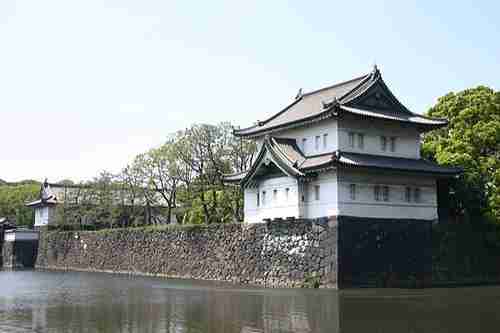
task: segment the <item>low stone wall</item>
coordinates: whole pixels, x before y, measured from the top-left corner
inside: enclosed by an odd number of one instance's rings
[[[104,271],[235,282],[272,287],[297,287],[312,284],[335,288],[337,284],[337,222],[323,219],[316,221],[294,220],[275,221],[262,224],[247,225],[237,224],[202,226],[174,226],[162,229],[148,228],[103,230],[95,232],[41,232],[36,267],[41,268]]]

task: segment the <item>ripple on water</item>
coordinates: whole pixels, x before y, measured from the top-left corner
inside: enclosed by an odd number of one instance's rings
[[[337,292],[331,290],[263,289],[208,282],[166,279],[97,273],[35,271],[0,271],[0,332],[196,332],[298,332],[302,333],[313,332],[405,332],[496,332],[500,325],[495,311],[500,307],[500,287],[413,290],[380,290],[368,289]]]

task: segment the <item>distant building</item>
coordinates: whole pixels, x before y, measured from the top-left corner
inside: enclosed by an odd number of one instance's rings
[[[16,229],[16,224],[14,220],[11,219],[13,218],[4,217],[0,217],[0,230]]]
[[[34,208],[34,226],[37,227],[45,226],[54,220],[55,216],[55,208],[58,203],[57,196],[53,193],[49,184],[46,179],[42,185],[41,184],[39,199],[38,199],[27,204],[26,206]]]
[[[239,183],[244,189],[244,205],[245,221],[252,223],[274,218],[312,218],[346,216],[375,218],[436,220],[438,216],[437,180],[453,177],[459,173],[459,169],[440,166],[424,159],[420,155],[421,134],[447,125],[447,120],[426,117],[409,111],[392,93],[384,82],[377,67],[370,73],[347,81],[306,93],[299,92],[294,101],[282,110],[264,121],[258,121],[254,126],[234,131],[234,135],[256,141],[259,151],[250,169],[243,173],[228,175],[225,182]]]
[[[70,200],[73,205],[79,205],[77,197],[80,193],[90,188],[88,186],[61,184],[52,184],[45,180],[40,189],[39,199],[28,203],[25,205],[34,209],[34,227],[41,227],[54,224],[56,217],[56,206]],[[156,205],[152,207],[146,207],[145,203],[141,200],[133,205],[144,208],[144,218],[147,219],[148,215],[153,217],[156,222],[163,223],[167,220],[162,209],[166,206],[160,205]],[[114,201],[119,204],[131,205],[130,201],[122,191],[114,191]],[[170,223],[178,223],[173,214]],[[82,216],[82,223],[85,224],[88,222],[84,216]],[[162,203],[161,197],[158,202]],[[91,200],[93,203],[95,200]]]

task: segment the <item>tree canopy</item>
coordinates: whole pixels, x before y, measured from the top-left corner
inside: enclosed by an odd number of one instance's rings
[[[59,224],[66,226],[122,227],[163,223],[171,223],[173,217],[184,223],[195,224],[224,223],[243,220],[243,195],[239,186],[225,184],[223,180],[224,174],[242,171],[249,167],[256,149],[255,143],[232,136],[232,126],[228,123],[222,123],[217,125],[197,124],[171,135],[164,144],[138,155],[118,174],[102,173],[92,181],[79,184],[69,191],[64,191],[63,205],[58,205],[57,219]]]
[[[32,214],[32,209],[25,206],[28,201],[36,199],[39,193],[40,185],[32,182],[31,180],[26,182],[14,183],[5,183],[0,186],[0,217],[7,217],[16,221],[16,225],[31,226],[33,222]]]
[[[429,133],[424,136],[423,149],[424,156],[434,159],[439,163],[445,165],[462,167],[464,172],[457,181],[452,183],[452,188],[454,195],[453,206],[458,216],[470,218],[479,214],[500,222],[500,92],[484,86],[480,86],[455,93],[450,93],[438,99],[438,103],[427,112],[428,116],[445,118],[449,120],[449,126]]]

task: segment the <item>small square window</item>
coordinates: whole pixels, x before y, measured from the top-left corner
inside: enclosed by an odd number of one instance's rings
[[[324,134],[323,137],[323,149],[327,149],[328,143],[328,134]]]
[[[418,203],[419,201],[420,203],[421,197],[421,192],[420,188],[415,188],[414,191],[414,201]]]
[[[387,149],[387,138],[385,136],[381,136],[380,138],[381,148],[382,151],[386,151]]]
[[[387,202],[388,200],[389,202],[389,196],[390,192],[389,191],[389,187],[387,186],[383,186],[383,200]]]
[[[376,201],[380,201],[380,187],[379,185],[375,185],[374,188],[374,200]]]
[[[315,136],[315,149],[317,152],[320,148],[320,143],[321,137],[319,136]]]
[[[405,190],[405,201],[407,202],[411,202],[411,189],[410,187],[406,187]]]
[[[350,199],[352,200],[356,200],[356,184],[350,184],[349,189],[350,187]]]
[[[391,137],[390,140],[390,148],[391,152],[395,152],[396,150],[396,137]]]
[[[360,149],[364,149],[364,134],[360,133],[358,133],[358,148]]]
[[[349,138],[349,146],[352,148],[354,148],[355,134],[353,132],[349,132],[348,134]]]
[[[314,187],[315,199],[316,201],[320,200],[320,187],[319,185],[315,185]]]
[[[307,140],[308,139],[304,138],[302,140],[302,151],[305,152],[307,148]]]

